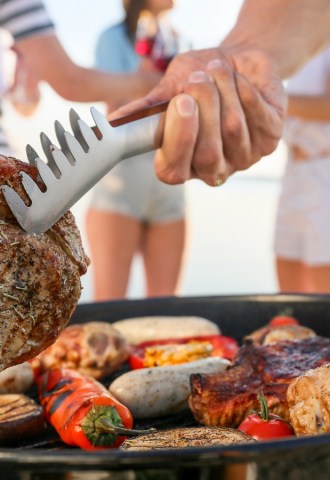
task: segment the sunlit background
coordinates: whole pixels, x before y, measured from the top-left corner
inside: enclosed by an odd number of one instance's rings
[[[277,289],[273,260],[272,242],[275,214],[286,151],[281,144],[278,150],[245,173],[236,174],[220,189],[207,187],[198,181],[189,181],[186,187],[188,207],[188,239],[179,295],[208,295],[262,293],[274,293]],[[93,55],[97,37],[104,28],[120,20],[123,14],[120,0],[44,0],[57,28],[57,32],[66,50],[75,61],[85,66],[93,66]],[[230,28],[235,20],[241,0],[178,0],[172,15],[172,22],[192,48],[204,48],[216,45]],[[68,110],[72,107],[90,124],[92,120],[89,111],[90,105],[70,103],[62,100],[45,84],[42,88],[43,98],[37,112],[30,118],[19,117],[8,103],[4,104],[5,127],[19,157],[25,161],[25,146],[28,142],[40,153],[39,132],[44,131],[56,144],[53,126],[54,120],[60,120],[68,130]],[[136,259],[130,281],[129,298],[143,297],[144,283],[140,261]],[[88,193],[73,209],[88,252],[84,224],[86,207],[89,198]],[[81,302],[92,301],[92,279],[93,271],[92,266],[87,275],[82,278],[84,289]],[[101,110],[105,107],[101,104],[95,104]]]

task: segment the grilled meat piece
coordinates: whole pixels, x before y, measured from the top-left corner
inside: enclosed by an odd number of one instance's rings
[[[257,393],[262,390],[267,400],[270,412],[277,414],[289,421],[289,412],[286,394],[290,381],[312,368],[318,367],[330,361],[330,339],[316,336],[301,340],[287,340],[263,346],[252,344],[247,344],[241,347],[232,365],[226,371],[215,374],[192,374],[191,379],[191,395],[189,399],[189,405],[198,423],[206,425],[234,427],[239,425],[250,409],[258,409]]]
[[[62,331],[55,343],[42,352],[31,361],[34,368],[42,373],[51,368],[68,368],[76,370],[83,374],[97,379],[113,372],[128,358],[129,352],[129,345],[125,338],[110,324],[105,322],[89,322],[85,324],[70,325]]]
[[[330,363],[309,371],[293,380],[289,385],[287,392],[287,398],[289,406],[290,420],[295,432],[298,436],[329,432],[330,430]]]
[[[264,345],[284,340],[297,340],[312,337],[317,334],[310,328],[299,325],[288,325],[272,327],[271,325],[267,325],[253,332],[244,338],[244,343],[252,342],[260,345]]]
[[[250,442],[256,442],[253,438],[237,430],[228,428],[206,427],[184,427],[182,428],[175,428],[141,435],[136,438],[127,439],[119,448],[126,450],[144,450],[167,449],[223,445],[221,446]]]
[[[68,322],[81,294],[80,275],[86,272],[89,261],[83,249],[80,236],[72,214],[68,211],[53,227],[43,234],[29,234],[21,229],[0,192],[0,313],[1,317],[0,332],[0,371],[8,367],[24,361],[34,356],[54,342]],[[19,172],[24,171],[36,180],[38,171],[30,165],[8,157],[0,156],[0,185],[7,184],[13,186],[22,197],[26,199]]]

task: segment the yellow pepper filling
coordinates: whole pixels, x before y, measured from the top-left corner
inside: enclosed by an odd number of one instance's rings
[[[173,365],[190,362],[211,356],[213,349],[212,343],[201,341],[192,341],[185,344],[177,344],[159,345],[147,347],[145,351],[145,356],[144,363],[145,367],[152,367]]]

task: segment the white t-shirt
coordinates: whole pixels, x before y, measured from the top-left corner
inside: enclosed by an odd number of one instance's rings
[[[54,26],[41,0],[0,0],[0,27],[3,32],[7,32],[15,42],[31,36],[44,35],[50,34],[54,32]],[[5,88],[4,81],[5,77],[4,73],[3,50],[5,48],[1,36],[0,38],[0,100],[4,92]],[[6,136],[0,124],[0,151],[5,154],[12,153],[6,150],[8,147]]]

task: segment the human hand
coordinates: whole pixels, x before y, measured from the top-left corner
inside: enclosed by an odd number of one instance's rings
[[[257,162],[260,158],[271,153],[276,147],[281,136],[286,106],[286,97],[275,62],[258,50],[232,50],[224,47],[190,52],[178,56],[172,61],[160,83],[145,97],[130,104],[116,112],[114,116],[122,115],[171,98],[165,120],[162,148],[158,150],[155,159],[155,169],[158,177],[166,183],[173,184],[183,183],[191,178],[198,178],[212,186],[220,184],[236,171],[245,169]]]
[[[23,56],[13,46],[12,50],[16,55],[16,61],[13,82],[9,89],[5,92],[4,97],[9,100],[16,111],[23,116],[30,116],[35,113],[39,105],[41,99],[41,95],[39,85],[39,80],[29,68],[28,70]]]

